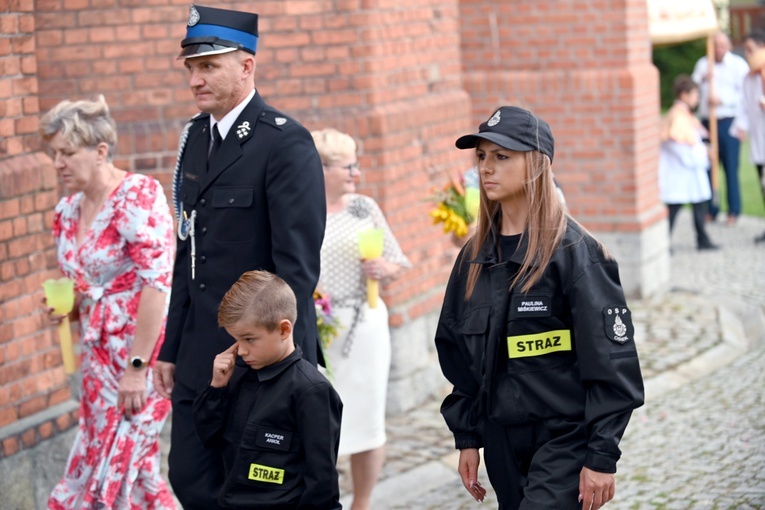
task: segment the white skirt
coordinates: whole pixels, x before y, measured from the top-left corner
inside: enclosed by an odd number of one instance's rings
[[[347,357],[343,355],[343,350],[354,315],[354,308],[334,307],[333,312],[341,322],[339,333],[327,350],[326,355],[330,371],[330,380],[343,402],[339,455],[347,455],[375,449],[384,445],[386,441],[385,421],[386,396],[391,356],[391,346],[387,307],[380,298],[376,309],[370,309],[365,302],[361,310],[361,318],[356,325],[353,335],[351,347]]]

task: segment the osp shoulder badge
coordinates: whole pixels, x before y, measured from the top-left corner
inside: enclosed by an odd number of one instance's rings
[[[630,310],[625,306],[619,306],[615,305],[606,307],[603,310],[605,334],[611,340],[622,345],[623,344],[634,338],[634,327],[632,322]]]

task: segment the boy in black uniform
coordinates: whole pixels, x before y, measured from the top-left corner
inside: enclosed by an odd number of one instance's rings
[[[292,333],[297,313],[294,293],[282,279],[266,271],[250,271],[243,274],[224,296],[219,309],[218,322],[237,342],[215,357],[211,384],[195,399],[193,409],[196,429],[206,448],[217,447],[223,450],[226,478],[218,496],[218,503],[223,507],[273,510],[300,509],[341,510],[336,464],[339,440],[342,405],[339,397],[326,378],[310,363],[302,358],[300,347],[295,346]]]

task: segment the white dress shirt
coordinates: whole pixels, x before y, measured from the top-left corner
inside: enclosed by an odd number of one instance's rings
[[[221,119],[217,120],[210,114],[210,136],[212,141],[213,135],[213,127],[217,124],[222,140],[225,140],[227,134],[241,113],[255,95],[255,89],[253,89],[247,97]]]
[[[739,112],[730,128],[730,134],[735,137],[739,130],[746,132],[750,141],[750,156],[752,164],[765,165],[765,111],[761,104],[761,99],[765,96],[761,74],[748,74],[743,83],[743,95]]]
[[[745,59],[728,51],[720,63],[715,62],[714,69],[714,95],[722,102],[715,109],[717,119],[732,118],[738,114],[742,93],[742,89],[744,78],[749,72],[749,66]],[[707,78],[709,69],[708,60],[706,56],[698,60],[693,70],[692,79],[699,85],[700,99],[698,110],[698,114],[701,119],[709,119],[709,84]]]

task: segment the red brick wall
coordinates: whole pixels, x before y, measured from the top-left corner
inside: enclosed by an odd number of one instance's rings
[[[48,157],[37,151],[38,84],[35,51],[35,25],[32,0],[11,2],[0,0],[0,71],[0,204],[0,428],[26,418],[69,399],[70,395],[56,340],[45,316],[41,314],[41,284],[47,278],[56,276],[53,243],[49,230],[53,207],[58,199],[55,176]],[[27,430],[2,438],[0,457],[14,454],[21,448],[34,444],[39,437],[47,437],[58,431],[68,428],[72,419],[67,415],[60,418],[57,424],[52,421],[32,426]]]
[[[534,2],[522,0],[273,0],[254,3],[209,0],[204,5],[250,10],[260,13],[260,36],[256,85],[267,101],[302,121],[310,129],[333,126],[352,134],[359,142],[363,172],[361,190],[378,200],[414,268],[384,290],[394,327],[439,310],[442,289],[455,254],[447,238],[427,218],[431,205],[423,200],[431,188],[472,164],[469,151],[459,152],[452,145],[457,136],[473,129],[499,104],[518,104],[531,108],[551,123],[557,139],[555,169],[574,213],[593,229],[638,231],[660,219],[655,179],[658,80],[650,61],[644,0],[557,0]],[[49,159],[42,152],[36,134],[38,116],[62,99],[92,98],[103,92],[119,124],[117,166],[154,175],[169,187],[179,132],[186,120],[196,112],[181,62],[175,60],[185,29],[189,0],[0,0],[0,67],[0,278],[0,428],[69,398],[55,336],[39,312],[40,282],[57,273],[49,229],[53,206],[59,196]],[[69,425],[72,417],[66,416],[8,440],[7,455]]]
[[[594,231],[638,231],[664,218],[664,211],[659,202],[655,168],[658,160],[658,74],[650,59],[651,49],[647,33],[646,0],[556,0],[544,2],[465,0],[461,2],[461,28],[465,87],[473,101],[473,120],[476,126],[501,104],[516,104],[530,109],[550,123],[556,140],[556,151],[553,169],[564,190],[572,214]]]

